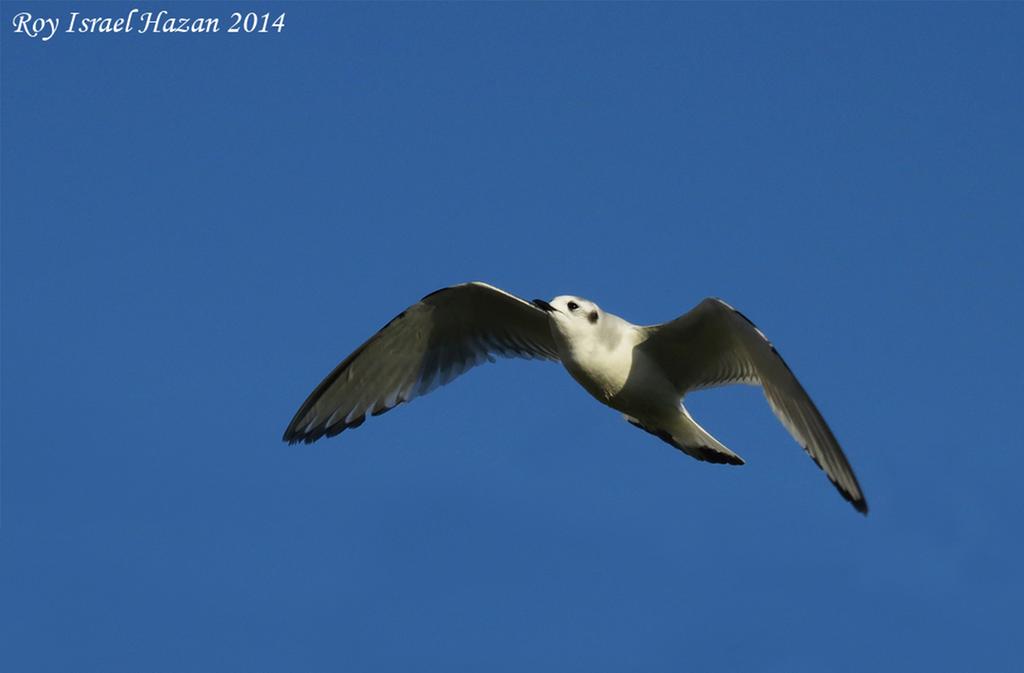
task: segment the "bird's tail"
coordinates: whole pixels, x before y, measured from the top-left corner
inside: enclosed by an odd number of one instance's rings
[[[684,407],[680,407],[680,412],[673,417],[655,422],[639,420],[624,414],[625,419],[632,424],[654,435],[683,452],[699,460],[719,464],[741,465],[745,462],[740,456],[729,449],[703,429],[689,414]]]

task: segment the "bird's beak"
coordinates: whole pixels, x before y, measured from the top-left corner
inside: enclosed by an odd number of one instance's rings
[[[557,310],[547,302],[543,300],[539,299],[534,299],[532,302],[534,305],[546,312],[553,312]]]

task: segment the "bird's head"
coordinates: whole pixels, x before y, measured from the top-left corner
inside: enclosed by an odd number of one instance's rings
[[[568,295],[561,295],[548,302],[538,299],[533,300],[534,305],[547,312],[550,321],[555,331],[568,338],[593,333],[601,324],[601,320],[604,315],[600,308],[593,302],[579,297]]]

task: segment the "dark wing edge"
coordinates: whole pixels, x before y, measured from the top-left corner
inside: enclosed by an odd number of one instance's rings
[[[362,344],[331,371],[308,396],[290,421],[281,439],[290,444],[295,444],[300,442],[311,443],[324,436],[335,436],[347,429],[359,427],[365,420],[365,413],[350,421],[343,420],[330,426],[324,424],[318,429],[308,428],[306,423],[302,422],[314,406],[328,390],[363,352],[370,345],[380,338],[381,334],[397,321],[404,318],[408,311],[403,311],[375,333],[372,337]],[[380,415],[407,400],[397,400],[393,405],[377,410],[370,411],[372,416]]]
[[[290,444],[312,442],[363,425],[367,414],[377,416],[448,383],[475,366],[499,357],[558,360],[557,348],[550,334],[547,315],[532,304],[485,283],[471,282],[440,289],[427,295],[391,320],[335,367],[308,396],[293,417],[281,439]],[[332,397],[340,398],[333,410],[317,410],[318,404]],[[362,376],[352,376],[358,364],[367,359],[371,360]]]
[[[710,387],[735,383],[760,384],[773,412],[790,434],[825,474],[841,495],[860,513],[867,515],[868,505],[853,469],[829,426],[791,369],[764,333],[745,315],[721,299],[708,297],[692,310],[674,321],[649,327],[650,341],[659,352],[675,347],[685,361],[687,348],[700,354],[700,362],[691,358],[678,367],[675,381],[681,394]]]
[[[843,497],[861,514],[867,515],[869,507],[853,468],[830,427],[813,401],[777,349],[759,328],[744,314],[719,298],[708,299],[716,303],[742,320],[754,332],[776,361],[784,368],[788,383],[794,387],[798,395],[787,395],[772,382],[761,380],[764,393],[773,411],[777,417]],[[814,438],[817,450],[812,445],[808,435]],[[845,478],[846,484],[839,483],[840,478]],[[804,417],[809,413],[811,418]]]

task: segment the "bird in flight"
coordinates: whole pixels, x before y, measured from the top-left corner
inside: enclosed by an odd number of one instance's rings
[[[867,503],[850,464],[818,409],[764,334],[742,314],[719,299],[708,298],[677,319],[659,325],[639,326],[604,311],[591,301],[570,295],[529,302],[485,283],[472,282],[436,290],[398,315],[346,358],[310,394],[287,427],[283,441],[309,443],[361,425],[368,415],[377,416],[447,383],[473,367],[497,356],[545,359],[561,362],[572,377],[600,402],[622,413],[626,420],[698,460],[742,466],[742,458],[713,437],[693,419],[681,402],[689,392],[731,384],[760,385],[775,415],[857,511],[867,514]]]

